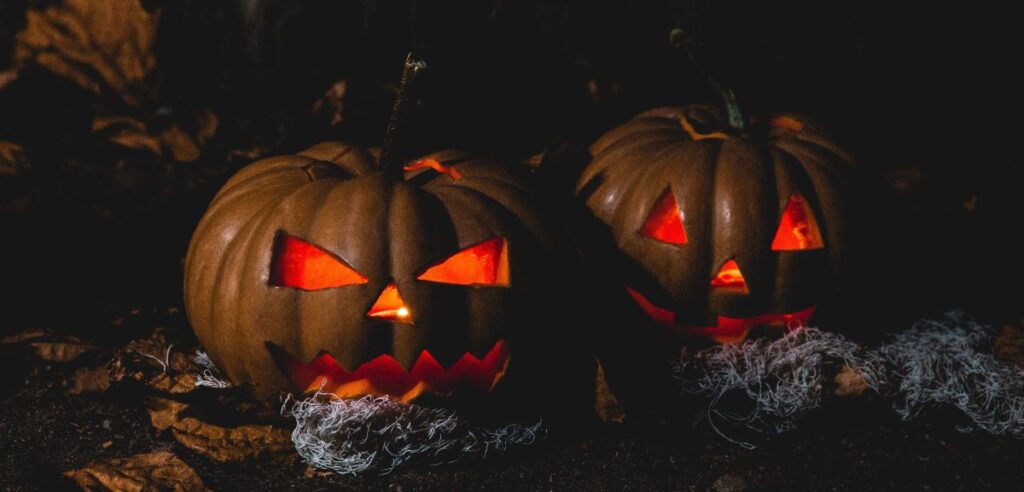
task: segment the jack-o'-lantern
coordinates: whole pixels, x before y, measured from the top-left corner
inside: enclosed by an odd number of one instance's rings
[[[672,331],[725,343],[745,339],[755,327],[793,328],[805,324],[840,283],[843,247],[845,194],[852,159],[814,125],[794,115],[779,114],[738,130],[724,111],[711,106],[697,105],[685,107],[667,107],[647,111],[601,137],[591,148],[592,159],[578,181],[577,194],[593,215],[606,226],[616,246],[631,265],[621,287],[640,313]]]
[[[525,385],[562,385],[566,375],[557,365],[571,360],[562,341],[570,337],[560,315],[572,309],[560,301],[550,278],[569,268],[553,230],[531,205],[526,174],[495,160],[449,150],[408,162],[396,176],[380,171],[375,155],[354,146],[334,142],[321,144],[296,154],[263,159],[239,171],[220,189],[193,235],[185,266],[186,309],[199,339],[215,363],[236,383],[250,384],[263,396],[279,391],[322,391],[345,397],[385,394],[402,401],[416,400],[422,395],[459,396],[466,394],[487,395],[511,378]]]

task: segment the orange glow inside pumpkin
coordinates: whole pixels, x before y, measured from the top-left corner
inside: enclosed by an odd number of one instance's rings
[[[655,305],[639,292],[627,286],[627,292],[647,316],[654,322],[665,326],[672,330],[690,335],[704,337],[720,343],[734,343],[744,340],[751,329],[757,326],[766,326],[782,328],[788,331],[794,331],[802,329],[814,315],[817,307],[813,306],[798,311],[786,313],[771,313],[742,318],[718,315],[714,326],[690,326],[675,324],[676,315],[674,311]]]
[[[772,250],[779,251],[822,249],[824,245],[822,237],[810,206],[800,194],[794,193],[789,198],[772,244]]]
[[[331,393],[342,398],[352,398],[367,395],[389,395],[400,401],[409,402],[425,392],[448,394],[461,389],[489,391],[504,377],[509,361],[509,352],[504,341],[499,340],[484,357],[479,358],[467,352],[448,368],[443,367],[427,350],[422,351],[410,369],[406,370],[399,362],[390,355],[384,354],[362,364],[351,372],[346,370],[328,353],[324,352],[307,364],[302,362],[279,348],[270,344],[272,353],[280,366],[298,388],[307,392],[320,391]]]
[[[790,116],[775,116],[770,120],[770,124],[772,127],[785,129],[797,133],[801,133],[805,126],[804,123]]]
[[[291,287],[307,290],[315,290],[367,283],[367,278],[348,266],[343,261],[322,249],[288,234],[282,233],[277,237],[271,268],[270,281],[271,285]]]
[[[435,159],[428,159],[419,160],[402,168],[406,171],[412,171],[425,168],[433,169],[435,171],[441,174],[446,174],[454,180],[457,180],[461,178],[461,174],[455,169],[453,167],[445,166]]]
[[[429,268],[416,278],[426,281],[460,285],[487,285],[506,286],[510,285],[507,242],[501,237],[497,237],[466,248],[451,256],[442,262]]]
[[[627,292],[648,316],[654,321],[660,324],[669,325],[673,325],[675,318],[675,314],[673,311],[657,306],[649,301],[646,297],[634,289],[627,287]]]
[[[746,294],[750,294],[747,285],[738,265],[735,260],[731,259],[724,263],[716,275],[711,282],[711,287]]]
[[[655,204],[644,223],[640,232],[645,236],[666,243],[678,245],[683,245],[687,243],[687,237],[683,223],[683,215],[672,193],[670,188],[666,188]]]
[[[397,321],[410,321],[410,311],[406,305],[397,288],[396,284],[392,282],[385,287],[367,313],[367,317]]]

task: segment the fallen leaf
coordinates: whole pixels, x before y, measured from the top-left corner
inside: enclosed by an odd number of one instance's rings
[[[68,393],[74,395],[85,393],[93,393],[105,391],[110,387],[113,381],[108,366],[105,365],[97,368],[86,368],[80,369],[74,373],[68,385]]]
[[[194,374],[188,373],[171,374],[167,373],[162,373],[148,380],[146,384],[150,387],[156,390],[172,394],[181,394],[193,391],[196,387],[196,378]]]
[[[993,351],[997,358],[1024,367],[1024,320],[1015,324],[1008,324],[1004,326],[1001,332],[995,339]]]
[[[35,342],[30,344],[35,350],[37,355],[44,360],[59,362],[68,362],[87,352],[95,349],[97,347],[90,345],[81,343],[61,342]]]
[[[185,491],[208,490],[194,470],[171,452],[162,451],[158,452],[140,454],[127,458],[118,458],[95,461],[84,468],[65,472],[64,475],[75,481],[78,486],[85,490],[140,491],[155,491],[162,490]]]
[[[344,101],[347,90],[347,81],[343,79],[334,83],[314,104],[312,113],[325,115],[332,127],[340,125],[343,121],[344,113]]]
[[[60,76],[70,79],[87,90],[98,95],[109,92],[114,94],[126,103],[136,106],[153,97],[154,85],[148,80],[157,61],[152,50],[159,18],[159,12],[151,14],[144,9],[138,0],[126,0],[118,2],[103,2],[88,0],[64,0],[41,10],[28,10],[25,28],[16,35],[15,60],[20,65],[33,62]]]
[[[614,393],[607,384],[603,366],[598,362],[596,376],[596,389],[595,410],[598,416],[603,422],[610,423],[622,423],[625,419],[625,413]]]
[[[295,449],[288,430],[275,427],[271,425],[243,425],[236,427],[222,427],[205,422],[193,417],[181,417],[180,414],[189,406],[185,403],[163,398],[150,398],[147,403],[152,425],[160,431],[170,429],[173,436],[179,443],[198,453],[220,462],[268,459],[275,460],[289,459],[295,456]]]
[[[332,471],[317,468],[310,465],[305,470],[303,474],[304,478],[327,478],[336,475],[336,473]]]
[[[160,132],[154,132],[143,122],[133,118],[122,116],[99,116],[94,119],[91,126],[93,133],[119,146],[152,153],[157,156],[168,154],[177,162],[192,162],[200,157],[202,147],[215,135],[218,125],[218,119],[215,114],[208,110],[204,110],[196,114],[194,124],[195,129],[194,134],[186,131],[177,123],[171,123]]]
[[[288,431],[268,425],[245,425],[233,428],[225,428],[206,423],[193,418],[185,418],[172,426],[172,433],[179,442],[194,451],[221,462],[260,459],[278,459],[290,457],[296,452]]]
[[[173,124],[158,135],[160,140],[169,150],[174,160],[181,162],[190,162],[196,160],[200,155],[200,149],[197,143],[192,136],[187,134],[178,126]]]
[[[837,386],[835,391],[835,395],[841,397],[850,397],[859,396],[866,392],[870,387],[861,373],[852,367],[844,365],[836,375],[834,381]]]
[[[41,329],[31,329],[19,333],[2,338],[0,338],[0,344],[13,344],[44,337],[50,334],[46,331]]]
[[[219,120],[215,113],[209,110],[203,110],[196,116],[197,130],[194,134],[198,144],[202,146],[212,139],[215,135],[219,126]]]
[[[156,155],[162,155],[161,142],[159,138],[149,134],[144,123],[133,118],[118,116],[95,117],[92,123],[92,131],[105,137],[111,142],[121,146],[133,149],[151,152]]]
[[[165,398],[152,397],[147,400],[147,409],[150,415],[152,425],[159,431],[165,430],[178,421],[178,414],[189,406],[185,403]]]
[[[19,77],[19,73],[17,69],[8,69],[0,72],[0,90],[1,90],[8,85],[13,82]]]
[[[31,168],[23,148],[21,145],[6,141],[0,141],[0,176],[5,175],[17,175],[22,174]]]

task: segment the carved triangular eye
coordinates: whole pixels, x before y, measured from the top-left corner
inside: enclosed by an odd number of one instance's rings
[[[416,278],[420,280],[448,284],[467,285],[509,286],[508,246],[506,240],[500,236],[468,247],[449,257],[442,262],[431,267]]]
[[[687,237],[683,223],[683,215],[672,193],[671,188],[666,188],[651,210],[640,231],[642,235],[668,244],[683,245],[687,243]]]
[[[793,193],[789,198],[772,244],[772,250],[778,251],[801,250],[810,250],[824,248],[823,240],[812,210],[806,200],[798,193]]]
[[[335,256],[316,246],[285,233],[280,233],[276,239],[271,267],[270,285],[290,287],[306,290],[317,290],[366,283],[368,279],[359,273]]]

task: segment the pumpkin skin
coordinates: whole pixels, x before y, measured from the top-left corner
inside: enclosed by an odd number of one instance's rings
[[[530,205],[525,176],[496,161],[450,150],[427,157],[449,165],[406,172],[404,180],[391,181],[378,172],[376,158],[364,149],[330,141],[299,153],[256,161],[235,174],[216,195],[193,235],[185,263],[185,297],[187,312],[198,338],[216,364],[237,384],[249,384],[262,396],[307,389],[288,365],[301,365],[312,390],[321,382],[308,379],[316,375],[369,374],[368,380],[334,391],[337,380],[326,381],[324,390],[348,397],[385,394],[408,402],[427,394],[487,393],[513,380],[526,387],[566,380],[557,365],[568,360],[559,315],[550,315],[554,297],[546,276],[571,269],[550,227]],[[279,273],[282,239],[314,246],[352,270],[333,278],[346,285],[309,289],[283,285]],[[465,250],[500,239],[503,271],[481,282],[463,278],[457,283],[439,282],[445,272],[429,274],[430,269]],[[372,314],[395,287],[408,316]]]
[[[851,157],[816,128],[798,116],[779,114],[761,125],[752,125],[750,135],[741,135],[729,128],[725,112],[709,105],[655,108],[608,132],[590,147],[592,158],[577,183],[577,196],[606,228],[619,251],[628,259],[624,274],[628,297],[652,320],[676,333],[723,342],[739,341],[765,326],[792,328],[803,324],[841,288],[847,198],[845,194],[853,167]]]

